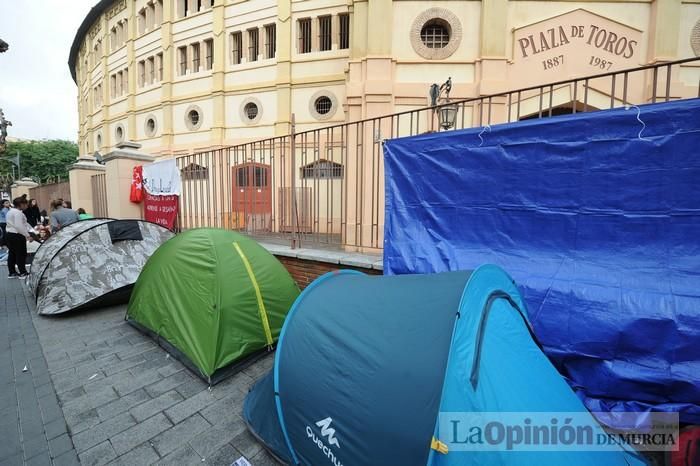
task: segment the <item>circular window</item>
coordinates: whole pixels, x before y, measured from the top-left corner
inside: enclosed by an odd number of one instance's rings
[[[450,38],[449,24],[440,19],[434,19],[427,22],[423,27],[420,34],[421,40],[426,47],[433,49],[438,49],[446,47],[448,45]]]
[[[124,135],[124,129],[122,125],[121,124],[116,126],[115,133],[116,141],[119,142],[123,141]]]
[[[246,116],[249,120],[255,120],[258,114],[258,106],[253,102],[248,102],[244,107],[244,112]]]
[[[422,13],[414,20],[411,31],[411,43],[417,54],[426,59],[445,59],[452,55],[457,49],[461,41],[462,34],[461,23],[455,14],[444,8],[430,8]]]
[[[191,110],[188,114],[188,118],[192,126],[195,126],[199,124],[199,120],[200,118],[199,114],[200,113],[195,110]]]
[[[185,112],[185,123],[188,129],[193,131],[197,130],[201,127],[203,119],[203,111],[199,106],[195,105],[190,105]]]
[[[309,104],[309,111],[313,117],[319,120],[326,120],[331,118],[335,113],[338,107],[337,99],[333,93],[323,90],[315,93],[312,97]]]
[[[157,124],[156,119],[154,115],[148,115],[144,123],[144,129],[145,133],[148,137],[152,137],[156,135],[157,129]]]
[[[241,120],[244,124],[253,125],[259,122],[262,116],[263,112],[263,108],[262,104],[260,100],[254,97],[248,97],[242,101],[239,112]]]
[[[331,110],[333,105],[331,99],[327,96],[323,96],[319,97],[315,100],[314,105],[317,113],[323,115],[328,114]]]

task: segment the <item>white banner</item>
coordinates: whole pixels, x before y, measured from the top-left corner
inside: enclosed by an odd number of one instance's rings
[[[177,167],[175,159],[170,159],[148,164],[143,166],[143,184],[147,193],[154,195],[180,195],[181,187],[181,181],[180,172]]]

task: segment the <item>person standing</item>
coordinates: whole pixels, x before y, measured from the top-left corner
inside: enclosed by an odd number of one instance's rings
[[[78,214],[70,208],[64,207],[64,202],[61,198],[51,202],[52,211],[50,217],[51,229],[53,233],[68,225],[78,221]]]
[[[27,250],[27,241],[33,241],[30,235],[30,227],[23,212],[27,205],[26,199],[20,197],[13,200],[13,206],[7,214],[6,241],[9,249],[8,262],[9,278],[16,278],[25,279],[28,275],[26,268]]]
[[[6,216],[10,209],[10,204],[9,200],[5,199],[6,200],[2,200],[2,204],[0,206],[0,247],[5,247],[6,221]]]
[[[36,227],[40,220],[41,214],[36,199],[33,198],[29,200],[29,206],[23,211],[27,219],[28,224],[33,227]]]

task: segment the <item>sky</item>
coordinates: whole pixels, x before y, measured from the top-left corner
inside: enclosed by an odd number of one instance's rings
[[[64,139],[76,141],[78,132],[77,87],[71,77],[67,64],[70,47],[78,27],[90,9],[99,0],[0,0],[0,38],[9,44],[9,51],[0,54],[0,107],[12,124],[8,129],[8,136],[29,139]]]

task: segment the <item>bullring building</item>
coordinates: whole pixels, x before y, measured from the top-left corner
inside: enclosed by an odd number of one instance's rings
[[[102,0],[88,13],[77,32],[70,53],[69,68],[79,89],[79,143],[81,155],[111,151],[122,141],[138,142],[152,155],[184,154],[289,133],[293,123],[297,131],[428,106],[429,85],[453,78],[452,98],[467,98],[603,72],[700,55],[700,0],[620,0],[600,1],[460,0],[436,1],[383,0]],[[690,62],[675,70],[670,87],[678,96],[697,92],[700,70],[699,62]],[[590,96],[591,104],[609,98],[602,93]]]

